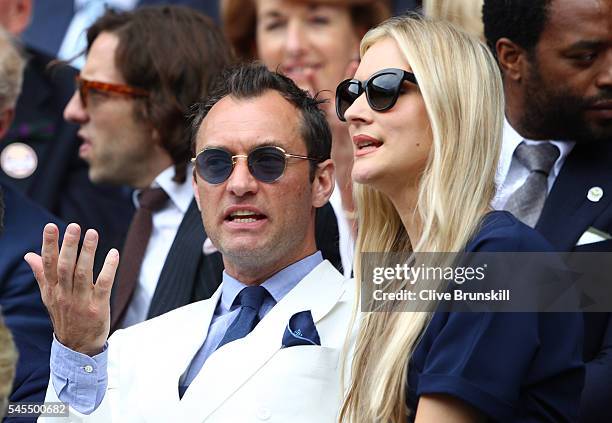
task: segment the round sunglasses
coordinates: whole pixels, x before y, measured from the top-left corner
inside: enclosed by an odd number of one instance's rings
[[[289,158],[293,158],[307,160],[319,163],[320,159],[287,153],[283,148],[276,146],[262,146],[254,149],[246,155],[233,155],[225,149],[217,147],[208,147],[199,152],[192,160],[195,164],[196,171],[205,181],[211,184],[219,184],[227,180],[230,176],[236,164],[238,158],[242,158],[247,160],[248,169],[253,177],[262,182],[267,183],[272,183],[278,180],[284,173]]]
[[[365,92],[367,101],[370,107],[374,110],[380,112],[388,110],[394,106],[399,96],[402,84],[405,81],[418,85],[415,75],[412,73],[401,69],[393,68],[388,68],[377,72],[364,82],[357,79],[347,79],[339,84],[336,91],[336,114],[341,121],[346,121],[345,117],[345,113],[348,109],[361,94]]]

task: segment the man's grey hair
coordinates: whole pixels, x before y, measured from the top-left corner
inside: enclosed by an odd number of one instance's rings
[[[25,65],[25,61],[12,36],[4,29],[0,28],[0,112],[10,108],[14,108],[22,86],[23,74],[23,70]]]

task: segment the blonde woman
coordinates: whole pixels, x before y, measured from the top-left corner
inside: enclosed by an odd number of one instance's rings
[[[495,61],[483,44],[445,23],[410,16],[392,19],[367,33],[361,44],[361,62],[354,78],[340,83],[335,97],[339,119],[347,121],[355,152],[353,171],[360,228],[356,248],[356,278],[360,280],[359,252],[442,252],[551,251],[548,243],[536,232],[505,212],[493,212],[489,205],[495,191],[494,180],[501,139],[503,105],[501,81]],[[352,376],[340,419],[353,422],[435,422],[516,421],[559,422],[575,421],[584,374],[581,358],[582,322],[577,314],[400,312],[363,313],[352,368]]]

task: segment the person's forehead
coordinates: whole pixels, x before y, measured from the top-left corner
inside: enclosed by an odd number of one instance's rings
[[[411,71],[411,67],[402,54],[395,40],[390,38],[385,38],[376,42],[368,49],[363,57],[355,75],[356,79],[365,80],[378,71],[382,69],[391,68],[397,68]]]
[[[227,148],[236,153],[240,151],[245,152],[260,144],[275,144],[295,153],[298,148],[300,152],[305,152],[305,146],[302,140],[300,130],[301,120],[299,111],[279,94],[273,91],[269,91],[259,96],[247,99],[237,99],[231,96],[225,97],[213,106],[203,121],[197,136],[197,148],[201,149],[207,146],[214,146]]]
[[[255,4],[257,12],[261,17],[269,13],[274,13],[279,11],[292,12],[303,12],[314,11],[328,8],[337,9],[348,9],[349,6],[340,1],[330,1],[296,0],[256,0]]]
[[[553,0],[549,7],[547,20],[540,39],[541,44],[567,46],[582,41],[595,41],[609,43],[612,47],[612,0]]]
[[[115,55],[119,42],[118,37],[114,34],[106,32],[102,32],[95,39],[87,55],[86,61],[81,73],[82,78],[104,82],[113,83],[125,83],[124,78],[116,66]]]

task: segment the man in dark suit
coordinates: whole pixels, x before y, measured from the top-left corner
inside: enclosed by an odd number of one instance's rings
[[[79,142],[76,135],[78,126],[65,121],[62,116],[63,109],[74,92],[76,70],[66,65],[49,67],[54,58],[26,46],[25,51],[27,62],[24,74],[22,90],[17,102],[13,124],[3,138],[0,148],[0,181],[18,190],[64,221],[79,223],[84,226],[94,228],[105,234],[100,253],[102,257],[111,248],[121,246],[133,212],[129,190],[125,188],[95,185],[88,179],[86,163],[78,157]],[[0,25],[15,36],[19,35],[27,25],[31,14],[31,0],[9,0],[2,3]],[[101,268],[101,258],[97,264]]]
[[[185,8],[159,7],[120,13],[109,11],[89,28],[87,60],[79,77],[78,88],[63,112],[66,119],[79,125],[79,136],[83,141],[79,151],[80,157],[89,163],[89,177],[94,183],[123,184],[135,189],[134,203],[138,208],[132,221],[122,253],[122,261],[112,301],[112,329],[129,326],[191,302],[209,297],[220,282],[222,265],[219,253],[203,255],[203,247],[206,237],[193,196],[191,177],[189,130],[185,117],[191,104],[206,96],[210,80],[231,60],[229,50],[219,31],[208,17]]]
[[[612,0],[544,0],[532,1],[508,0],[503,2],[488,0],[484,3],[483,14],[487,42],[496,55],[502,72],[506,99],[506,122],[500,168],[500,188],[495,207],[508,209],[541,232],[554,246],[563,251],[612,251]],[[612,325],[610,313],[586,313],[584,355],[587,369],[581,409],[583,422],[612,421]]]

